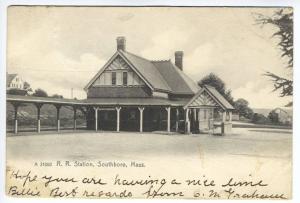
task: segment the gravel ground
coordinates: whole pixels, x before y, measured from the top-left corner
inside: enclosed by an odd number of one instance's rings
[[[19,159],[24,160],[53,158],[54,159],[78,159],[82,160],[101,159],[132,159],[132,157],[143,159],[167,156],[165,157],[174,156],[190,157],[197,156],[200,146],[203,153],[222,156],[228,155],[278,158],[287,159],[291,159],[292,147],[292,134],[290,130],[260,129],[255,129],[237,128],[232,135],[220,136],[214,136],[205,134],[193,135],[174,134],[138,133],[126,133],[104,132],[100,133],[90,132],[73,133],[73,132],[57,134],[58,133],[48,133],[31,135],[27,133],[16,136],[7,136],[7,159]]]
[[[175,177],[182,181],[188,178],[209,178],[220,184],[226,182],[231,177],[240,180],[263,180],[269,186],[260,188],[259,192],[264,194],[283,193],[285,197],[291,198],[292,192],[292,130],[243,128],[233,128],[233,134],[224,136],[216,136],[204,134],[196,135],[153,133],[115,133],[106,132],[99,133],[83,131],[76,133],[71,131],[58,134],[54,132],[44,132],[40,134],[25,133],[17,136],[7,135],[7,170],[31,171],[36,174],[53,174],[60,177],[100,177],[110,180],[117,174],[121,177],[134,178],[143,178],[150,177],[171,179]],[[129,165],[132,161],[145,164],[144,168],[134,167],[121,168],[115,167],[56,167],[35,167],[33,163],[48,162],[54,163],[58,160],[76,162],[110,162],[115,161]],[[206,192],[200,187],[181,188],[189,199],[195,191],[202,191],[208,193],[209,187]],[[241,187],[238,192],[252,192],[256,188]],[[145,188],[135,191],[137,197],[141,197],[142,192]],[[222,191],[221,187],[215,186],[215,191]]]

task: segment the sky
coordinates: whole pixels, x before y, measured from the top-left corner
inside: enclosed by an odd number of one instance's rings
[[[271,37],[277,28],[268,25],[263,27],[255,23],[255,13],[271,16],[276,9],[270,8],[179,8],[115,7],[35,7],[11,6],[8,10],[7,49],[7,73],[17,73],[31,85],[33,89],[41,88],[47,91],[49,95],[56,94],[61,94],[66,98],[71,98],[71,91],[73,87],[73,96],[79,99],[87,98],[83,88],[102,67],[116,51],[116,37],[121,36],[126,37],[126,49],[130,52],[152,60],[171,59],[174,63],[174,51],[184,51],[184,58],[183,71],[196,82],[211,72],[217,74],[225,83],[227,88],[232,90],[232,94],[235,99],[242,98],[247,99],[251,108],[271,108],[282,107],[293,99],[289,97],[279,98],[279,92],[273,92],[273,83],[263,75],[267,70],[289,78],[293,76],[285,67],[287,61],[280,57],[281,52],[276,45],[278,39]]]

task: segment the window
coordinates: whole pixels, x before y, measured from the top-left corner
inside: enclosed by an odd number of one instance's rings
[[[116,72],[112,72],[112,85],[116,85]]]
[[[128,80],[127,82],[128,78],[128,73],[127,72],[123,72],[123,85],[126,86],[127,86]]]

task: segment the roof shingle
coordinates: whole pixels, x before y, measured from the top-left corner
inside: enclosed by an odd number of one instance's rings
[[[151,61],[148,60],[141,57],[128,52],[120,51],[119,52],[125,56],[140,73],[140,74],[144,76],[147,81],[151,84],[154,89],[163,90],[169,92],[173,90],[168,86],[168,85],[164,78],[163,77]]]

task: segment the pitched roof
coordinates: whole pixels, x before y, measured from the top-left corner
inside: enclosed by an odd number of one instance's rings
[[[206,88],[219,103],[226,109],[232,110],[236,109],[223,97],[225,96],[223,96],[213,87],[208,85],[204,85],[203,89],[204,88]]]
[[[174,94],[194,94],[198,92],[200,88],[197,84],[182,71],[177,67],[169,60],[165,61],[152,61],[152,62],[163,77]]]
[[[146,59],[126,51],[119,51],[120,53],[126,57],[129,61],[137,70],[140,74],[144,76],[147,81],[151,84],[154,89],[162,90],[164,91],[171,92],[172,90],[169,86],[165,79],[157,69],[155,65],[150,61]]]
[[[13,79],[18,75],[16,74],[8,74],[7,72],[6,82],[6,86],[10,86],[9,85]]]
[[[182,71],[177,67],[169,60],[163,61],[151,61],[142,57],[138,56],[127,51],[118,50],[108,62],[92,79],[86,86],[84,89],[87,90],[89,86],[93,84],[93,83],[106,68],[106,67],[113,59],[119,55],[124,58],[135,71],[145,80],[146,84],[149,84],[150,88],[156,90],[176,94],[194,94],[198,92],[199,88],[197,84],[191,79]]]
[[[192,106],[195,102],[197,106],[200,105],[207,105],[207,103],[202,101],[203,97],[200,96],[205,92],[209,95],[210,99],[212,103],[208,105],[213,106],[218,106],[222,108],[224,110],[234,110],[234,108],[218,91],[213,87],[208,85],[204,85],[194,96],[194,97],[187,102],[184,107],[184,108],[188,108]],[[200,97],[200,101],[199,99]]]

